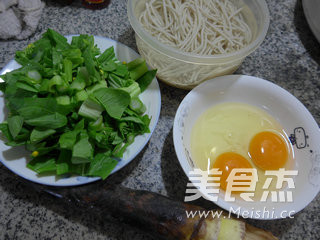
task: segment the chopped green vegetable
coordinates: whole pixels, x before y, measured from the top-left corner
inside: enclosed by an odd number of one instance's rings
[[[1,92],[5,92],[6,86],[5,82],[0,82],[0,90]],[[1,75],[0,77],[1,79]]]
[[[56,132],[56,130],[52,129],[45,129],[47,130],[37,129],[36,128],[31,132],[30,139],[31,143],[34,143],[39,142],[45,139],[50,136]]]
[[[11,136],[9,129],[8,124],[7,122],[6,122],[4,122],[0,124],[0,130],[4,136],[5,136],[9,143],[10,142],[13,140],[12,134]]]
[[[67,150],[61,150],[60,153],[59,157],[57,161],[56,167],[57,175],[59,175],[66,174],[71,172],[71,162],[70,160],[72,156],[72,152]]]
[[[36,87],[32,86],[31,85],[24,82],[17,82],[16,85],[16,87],[24,90],[37,93],[38,91],[38,89]]]
[[[99,176],[103,179],[105,179],[112,171],[116,166],[118,163],[118,161],[114,159],[109,155],[108,154],[104,154],[98,153],[100,154],[97,154],[92,162],[91,161],[90,168],[88,174],[88,175],[95,176]]]
[[[130,67],[130,63],[128,64],[129,66],[129,70],[131,78],[135,81],[139,79],[141,77],[147,72],[148,72],[148,68],[145,62],[145,60],[143,60],[140,64],[140,59],[139,61],[137,60],[139,64],[135,64],[131,69]]]
[[[136,68],[140,65],[144,63],[144,60],[140,58],[136,59],[127,64],[128,70],[130,71]]]
[[[120,119],[123,113],[130,103],[131,98],[129,94],[125,91],[120,89],[104,88],[105,89],[100,89],[94,92],[94,96],[103,106],[107,112],[110,116],[116,119]]]
[[[28,77],[36,81],[37,82],[39,82],[41,79],[42,78],[40,73],[36,70],[30,70],[27,74]]]
[[[89,137],[83,137],[85,138],[81,138],[73,147],[72,152],[72,163],[77,164],[81,163],[85,163],[89,162],[90,163],[93,158],[93,148],[90,142],[89,141]]]
[[[23,122],[23,118],[20,116],[12,116],[14,117],[9,117],[7,121],[8,121],[8,127],[10,131],[12,137],[14,138],[18,135],[22,128]]]
[[[103,111],[103,109],[100,105],[100,104],[93,100],[89,99],[88,99],[84,101],[81,106],[78,113],[79,113],[79,115],[92,120],[97,120],[100,116]]]
[[[133,82],[132,84],[127,87],[123,88],[120,88],[123,90],[129,93],[131,98],[134,99],[132,98],[136,98],[140,95],[141,91],[138,83],[137,82]]]
[[[144,114],[146,110],[146,107],[145,106],[139,98],[137,97],[138,98],[133,98],[131,99],[130,108],[131,109],[137,113],[140,114]]]
[[[28,125],[36,127],[51,129],[54,129],[62,127],[66,125],[68,121],[67,122],[67,118],[59,113],[56,112],[56,113],[48,115],[46,115],[36,118],[30,119],[25,121]]]
[[[59,105],[63,105],[67,106],[70,105],[70,97],[68,96],[59,96],[55,98],[57,99],[56,100]]]
[[[86,91],[84,90],[82,90],[80,91],[75,94],[75,98],[77,102],[80,102],[85,101],[88,97],[88,95]]]
[[[99,131],[103,130],[104,126],[103,121],[103,117],[101,116],[94,122],[89,122],[88,126],[89,130]]]
[[[77,138],[77,137],[80,132],[76,130],[68,132],[62,134],[59,140],[60,148],[64,149],[68,149],[72,150],[74,145],[75,145]]]
[[[110,47],[100,55],[100,51],[94,43],[94,36],[82,35],[73,37],[70,45],[66,38],[53,30],[49,29],[40,39],[31,44],[25,49],[16,53],[16,61],[21,64],[20,68],[1,76],[4,82],[0,84],[0,89],[4,94],[10,117],[0,125],[0,130],[7,140],[6,145],[11,146],[25,145],[26,149],[31,151],[32,160],[26,166],[40,174],[76,174],[84,176],[98,176],[104,179],[112,172],[118,162],[115,158],[121,158],[129,145],[133,143],[135,136],[150,132],[149,127],[150,117],[144,114],[147,108],[139,98],[140,93],[144,91],[155,76],[155,70],[148,70],[145,60],[137,59],[128,63],[120,62],[115,56],[114,48]]]
[[[27,167],[36,172],[39,174],[40,174],[57,170],[56,169],[56,165],[55,160],[54,158],[48,158],[44,156],[40,156],[42,157],[37,157],[30,161],[27,165]]]
[[[142,77],[137,80],[138,85],[139,84],[141,91],[142,92],[144,92],[150,84],[155,77],[156,75],[157,70],[152,70],[147,72],[142,76]]]
[[[107,62],[108,62],[113,59],[115,61],[116,59],[115,58],[114,47],[113,46],[109,48],[104,51],[97,59],[98,62],[102,64],[102,63]]]

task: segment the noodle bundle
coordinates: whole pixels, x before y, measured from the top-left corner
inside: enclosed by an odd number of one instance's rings
[[[177,48],[185,52],[193,53],[201,55],[210,55],[230,53],[238,50],[244,47],[250,43],[252,39],[252,33],[250,28],[245,21],[241,13],[242,8],[238,8],[229,0],[146,0],[145,10],[141,14],[139,20],[143,26],[151,35],[155,37],[164,44]]]

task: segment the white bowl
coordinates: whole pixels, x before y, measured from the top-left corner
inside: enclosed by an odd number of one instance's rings
[[[161,80],[168,84],[179,88],[190,89],[202,82],[211,78],[233,73],[241,64],[246,57],[258,48],[265,38],[268,30],[270,19],[267,3],[263,0],[232,0],[236,7],[243,8],[243,16],[250,28],[253,34],[252,41],[245,47],[237,51],[231,53],[206,56],[184,52],[178,49],[169,46],[162,43],[143,28],[138,19],[145,6],[146,0],[129,0],[127,6],[128,19],[135,32],[136,42],[139,52],[151,67],[157,69],[157,77]]]
[[[237,198],[235,202],[226,202],[224,199],[224,192],[220,191],[218,199],[215,203],[219,206],[228,211],[240,208],[240,216],[249,211],[251,215],[246,217],[258,219],[274,219],[288,217],[301,210],[309,204],[315,197],[318,193],[320,188],[320,131],[318,125],[310,113],[298,99],[282,88],[268,81],[255,77],[239,75],[230,75],[213,79],[205,82],[196,87],[184,98],[177,111],[174,122],[173,133],[175,150],[181,165],[186,175],[189,177],[189,172],[193,169],[195,165],[190,154],[190,141],[192,128],[199,116],[209,108],[217,104],[225,102],[239,102],[249,104],[264,110],[277,120],[288,134],[296,134],[297,140],[297,144],[293,145],[295,157],[294,170],[298,170],[298,175],[294,177],[295,189],[291,189],[293,194],[293,202],[271,202],[270,199],[265,202],[256,201],[252,202],[247,202]],[[301,138],[294,130],[304,128],[306,138]],[[256,213],[263,210],[271,212],[260,217]]]

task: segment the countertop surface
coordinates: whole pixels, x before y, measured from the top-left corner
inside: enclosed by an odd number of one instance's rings
[[[286,89],[299,99],[309,110],[319,125],[320,121],[320,46],[307,25],[300,0],[267,0],[271,16],[271,23],[266,39],[258,49],[246,59],[236,73],[260,77],[271,81]],[[79,209],[66,206],[47,194],[37,192],[0,164],[0,239],[52,239],[92,239],[125,240],[158,239],[140,230],[121,223],[102,219],[90,214],[86,214]],[[143,189],[166,195],[173,199],[183,201],[187,182],[186,178],[178,162],[174,149],[172,137],[172,130],[175,113],[187,91],[173,88],[160,82],[162,97],[162,109],[158,124],[148,144],[140,154],[126,167],[109,179],[115,184],[119,184],[135,189]],[[0,68],[4,67],[14,57],[15,51],[22,49],[40,37],[49,27],[65,35],[74,34],[88,34],[105,36],[116,40],[136,49],[133,31],[128,21],[126,11],[126,0],[112,0],[111,4],[106,9],[94,11],[84,8],[76,1],[71,5],[65,6],[53,1],[47,1],[41,20],[35,34],[23,41],[10,40],[6,41],[0,41]],[[295,215],[294,219],[287,219],[268,221],[248,220],[254,225],[268,230],[281,239],[320,239],[320,194],[302,211]],[[215,208],[214,204],[202,200],[195,203]]]

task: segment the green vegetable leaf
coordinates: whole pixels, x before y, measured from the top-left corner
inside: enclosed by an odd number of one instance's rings
[[[67,89],[68,85],[68,83],[62,79],[62,77],[58,75],[57,75],[53,77],[49,82],[47,91],[52,92],[50,93],[62,92]]]
[[[58,67],[59,63],[60,65],[62,61],[62,57],[60,53],[60,51],[59,53],[56,49],[52,49],[52,64],[54,67]]]
[[[63,50],[68,48],[71,46],[68,43],[66,38],[60,34],[55,31],[51,29],[48,29],[46,33],[44,35],[48,37],[51,41],[54,47],[55,45],[57,49]]]
[[[63,133],[60,137],[59,140],[60,148],[65,149],[67,149],[72,150],[75,144],[76,144],[77,138],[79,134],[84,128],[84,119],[82,119],[75,127],[73,131]]]
[[[128,117],[123,117],[119,120],[122,121],[132,122],[143,125],[145,124],[140,118],[132,116],[126,116]]]
[[[90,99],[86,99],[82,104],[79,110],[79,115],[85,117],[89,119],[96,120],[100,117],[101,114],[104,109],[100,106],[100,104]]]
[[[108,77],[108,81],[111,87],[116,88],[126,87],[125,86],[126,80],[114,74],[110,74]]]
[[[93,158],[93,148],[90,142],[88,137],[83,137],[85,138],[81,138],[74,146],[72,152],[72,158],[71,160],[73,164],[77,164],[90,162]]]
[[[88,94],[89,95],[94,94],[92,93],[99,89],[103,88],[107,88],[107,83],[105,81],[101,81],[87,88],[86,90]]]
[[[92,56],[96,56],[96,55],[100,54],[100,50],[94,44],[94,37],[92,36],[82,34],[79,36],[74,36],[72,39],[71,45],[78,48],[82,51],[85,51],[85,49],[89,49],[89,50],[92,54]]]
[[[64,106],[58,105],[56,99],[52,98],[13,98],[15,99],[11,99],[10,104],[11,108],[16,111],[26,120],[39,117],[46,115],[55,114],[53,113],[57,112],[63,115],[67,115],[71,110],[70,106]]]
[[[46,154],[48,157],[52,157],[52,155],[47,155],[47,154],[52,152],[53,151],[57,149],[58,145],[56,144],[55,144],[51,146],[46,146],[47,143],[45,142],[33,143],[27,142],[25,146],[27,150],[32,152],[36,151],[38,152],[38,156],[45,156]]]
[[[86,79],[87,79],[83,74],[80,70],[77,76],[73,82],[71,83],[70,88],[74,90],[79,90],[77,91],[83,90],[86,86]]]
[[[68,106],[70,106],[71,102],[70,97],[66,95],[62,96],[60,96],[56,97],[56,100],[59,105]]]
[[[75,126],[74,130],[79,130],[80,131],[84,129],[85,125],[85,121],[83,118],[82,120],[78,122]]]
[[[46,107],[39,106],[33,105],[35,106],[30,105],[32,106],[23,107],[19,109],[18,110],[19,114],[24,118],[27,120],[30,119],[43,116],[46,115],[52,114],[52,112],[50,108]]]
[[[130,103],[131,97],[130,99],[130,95],[125,91],[120,89],[105,88],[103,88],[94,92],[93,95],[103,106],[106,110],[108,114],[112,117],[116,119],[120,119],[123,113]]]
[[[91,163],[89,169],[88,175],[93,176],[100,176],[103,180],[107,178],[118,163],[118,161],[114,159],[109,155],[111,154],[107,154],[99,153],[101,154],[97,154],[94,159]]]
[[[103,121],[103,117],[101,116],[94,122],[89,122],[88,127],[91,130],[97,131],[101,131],[104,127]]]
[[[141,119],[144,123],[144,126],[143,133],[150,133],[149,124],[150,126],[151,118],[150,119],[148,115],[143,115]]]
[[[112,151],[113,156],[120,158],[123,156],[124,152],[127,148],[128,146],[134,142],[134,137],[136,137],[132,134],[129,134],[127,138],[127,142],[125,144],[121,143],[120,143],[114,148],[113,153]]]
[[[110,60],[111,61],[102,64],[101,67],[104,71],[111,72],[115,71],[117,67],[117,65],[114,61]]]
[[[97,59],[99,63],[107,62],[114,58],[115,58],[114,48],[113,46],[109,48],[104,51]]]
[[[77,66],[82,65],[84,63],[84,59],[83,59],[81,50],[77,48],[75,49],[71,48],[63,51],[62,52],[63,57],[68,60],[72,62],[72,66],[73,68]]]
[[[124,140],[118,133],[119,132],[115,131],[110,134],[110,139],[112,139],[112,144],[114,145],[123,144]]]
[[[68,150],[61,150],[59,157],[57,161],[56,167],[57,175],[60,175],[65,174],[71,172],[71,167],[72,163],[71,162],[72,152]]]
[[[92,53],[88,47],[83,53],[83,55],[85,63],[86,68],[88,72],[90,77],[96,78],[96,81],[100,81],[100,74],[97,72],[95,62],[94,62]]]
[[[40,73],[36,70],[30,70],[29,72],[28,70],[27,76],[31,79],[36,82],[39,82],[40,81],[42,77]]]
[[[7,121],[8,121],[8,126],[12,137],[14,138],[18,135],[22,128],[23,122],[23,118],[20,116],[12,116],[14,117],[9,117]]]
[[[133,61],[129,63],[128,62],[128,67],[130,74],[131,78],[136,81],[138,79],[143,76],[147,71],[148,73],[148,68],[146,64],[145,60],[139,59],[137,59]]]
[[[14,141],[19,144],[24,143],[26,143],[30,138],[31,131],[30,130],[23,127],[17,136],[15,137]]]
[[[45,129],[47,130],[37,129],[36,128],[31,132],[30,139],[31,143],[36,143],[41,141],[54,134],[55,132],[56,134],[56,130],[52,129]]]
[[[24,90],[36,93],[38,92],[38,89],[31,85],[23,82],[17,82],[16,85],[16,87]]]
[[[123,88],[120,88],[123,90],[129,93],[131,98],[137,98],[141,92],[139,85],[137,82],[133,82],[132,84],[127,87]]]
[[[77,140],[77,137],[80,132],[81,131],[75,130],[73,131],[72,131],[64,133],[60,136],[59,143],[61,148],[66,149],[72,150]]]
[[[88,99],[88,95],[86,91],[84,90],[80,90],[82,91],[77,92],[75,96],[76,101],[78,102],[82,102]]]
[[[124,78],[125,77],[128,75],[128,70],[127,66],[121,63],[121,64],[116,65],[116,68],[114,72],[113,73],[119,76]]]
[[[146,110],[146,108],[142,101],[137,97],[132,99],[131,98],[130,107],[130,108],[138,114],[140,115],[144,113]]]
[[[44,156],[40,156],[42,157],[37,157],[30,161],[27,165],[28,168],[40,174],[53,171],[56,171],[56,166],[55,159],[53,158],[48,158]]]
[[[141,91],[142,92],[144,92],[150,84],[156,75],[157,70],[153,70],[146,72],[141,78],[137,79],[137,83],[139,84]]]
[[[25,145],[25,142],[19,142],[15,140],[15,141],[8,142],[4,143],[8,146],[14,147],[21,146]]]
[[[1,92],[5,92],[6,87],[6,83],[4,82],[0,82],[0,90]],[[1,75],[0,78],[1,80]]]
[[[72,62],[70,60],[66,59],[64,59],[63,62],[64,69],[64,73],[65,81],[68,82],[72,82]]]
[[[132,61],[127,64],[128,70],[130,71],[136,68],[140,65],[144,64],[145,63],[144,59],[140,58],[138,58]]]
[[[7,122],[4,122],[0,124],[0,130],[2,133],[6,138],[9,142],[13,141],[13,138],[11,134],[10,133],[9,129],[8,124]]]
[[[55,114],[46,115],[36,118],[30,119],[25,121],[26,123],[32,126],[48,129],[56,129],[65,126],[67,123],[68,122],[66,116],[63,115],[58,113],[53,113]]]

